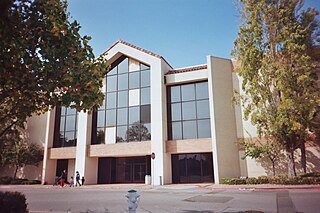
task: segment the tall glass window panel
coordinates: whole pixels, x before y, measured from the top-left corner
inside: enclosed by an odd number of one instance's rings
[[[118,126],[117,129],[117,133],[116,142],[126,142],[127,140],[127,135],[126,137],[127,130],[127,126]]]
[[[97,134],[96,141],[97,139],[97,144],[101,144],[105,143],[105,133],[104,128],[97,128]]]
[[[143,123],[145,124],[141,124],[141,141],[144,141],[151,140],[151,124],[149,123]]]
[[[127,107],[128,105],[128,91],[120,91],[122,92],[118,92],[118,107]]]
[[[205,182],[212,182],[213,180],[213,173],[212,158],[212,154],[208,154],[210,153],[206,154],[201,154],[202,171],[202,181]]]
[[[140,63],[140,70],[150,69],[150,66],[146,65],[142,63]]]
[[[138,72],[131,72],[133,73],[129,73],[129,89],[132,89],[139,88],[140,84],[140,78],[139,74],[141,73]]]
[[[102,111],[98,111],[97,116],[97,127],[104,127],[105,125],[105,112],[104,110]]]
[[[206,119],[202,120],[198,120],[198,137],[201,138],[210,138],[211,136],[211,130],[210,119]]]
[[[107,110],[106,113],[106,126],[116,126],[116,109],[111,109],[113,110]]]
[[[108,72],[107,75],[113,75],[117,74],[117,66],[115,67]]]
[[[195,100],[195,85],[193,84],[187,84],[185,85],[181,85],[181,91],[182,97],[182,101],[188,101]]]
[[[182,139],[182,123],[180,122],[172,122],[171,126],[172,124],[171,134],[172,140],[177,140]]]
[[[127,90],[128,88],[128,74],[120,74],[122,75],[118,75],[118,90]]]
[[[196,119],[196,106],[194,101],[190,102],[183,102],[182,105],[182,120],[187,120]]]
[[[60,123],[60,132],[63,132],[65,129],[65,116],[61,116]]]
[[[136,107],[130,107],[129,110],[129,124],[140,123],[140,107],[138,106]]]
[[[170,101],[171,103],[176,102],[180,102],[181,100],[180,86],[172,86],[170,89]]]
[[[197,83],[196,86],[196,96],[198,97],[195,97],[199,100],[200,99],[207,99],[209,98],[208,89],[208,83],[206,82],[200,82],[202,83]]]
[[[107,103],[107,109],[117,108],[116,107],[116,92],[111,92],[113,93],[107,93],[107,98],[106,103],[107,101],[106,105]]]
[[[141,114],[141,122],[144,123],[150,123],[151,121],[151,112],[150,105],[143,105],[145,106],[141,106],[140,110],[141,108],[140,116]]]
[[[117,76],[107,76],[107,92],[109,92],[116,91],[117,89]]]
[[[200,154],[187,154],[187,169],[189,180],[189,182],[201,182],[201,158]]]
[[[67,108],[67,115],[75,115],[77,113],[76,109],[71,108]]]
[[[128,58],[125,58],[118,66],[118,74],[125,73],[129,72],[128,71]]]
[[[171,114],[171,121],[177,121],[181,120],[181,103],[174,103],[176,104],[171,104],[171,110],[170,108]]]
[[[144,70],[146,71],[141,71],[141,87],[149,87],[150,85],[150,70]]]
[[[180,179],[180,183],[184,183],[188,181],[187,171],[187,167],[185,166],[187,166],[186,159],[187,161],[186,155],[178,155],[179,161],[179,171]]]
[[[186,139],[192,139],[197,138],[197,125],[195,120],[191,121],[184,121],[183,124],[183,138]]]
[[[127,125],[128,123],[128,108],[120,108],[122,109],[117,109],[117,125]]]
[[[65,147],[75,146],[76,142],[75,133],[74,131],[69,131],[71,132],[65,132],[65,138],[66,140]]]
[[[141,88],[141,105],[150,104],[150,87],[146,88]]]
[[[202,101],[197,101],[197,118],[200,119],[206,118],[210,118],[209,103],[209,101],[207,100],[200,100]]]
[[[65,131],[74,131],[76,128],[76,116],[66,116],[66,126]]]

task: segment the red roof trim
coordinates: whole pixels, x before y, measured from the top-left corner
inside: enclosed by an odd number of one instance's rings
[[[207,65],[198,65],[196,66],[184,68],[173,70],[169,70],[167,73],[167,75],[170,74],[182,73],[187,72],[200,70],[207,69]]]
[[[132,44],[126,42],[122,40],[119,40],[117,41],[113,44],[105,51],[104,50],[103,54],[107,52],[119,43],[123,44],[127,46],[131,47],[140,51],[148,54],[163,60],[172,68],[172,66],[161,56],[152,52],[139,47]]]

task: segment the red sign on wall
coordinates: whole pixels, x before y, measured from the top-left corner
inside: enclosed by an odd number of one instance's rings
[[[151,157],[154,161],[155,158],[155,154],[156,153],[152,152]]]

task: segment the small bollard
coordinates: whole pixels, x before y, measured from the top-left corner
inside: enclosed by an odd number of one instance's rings
[[[136,210],[138,206],[137,202],[139,197],[141,196],[139,195],[138,195],[136,190],[134,190],[132,189],[127,192],[130,193],[125,196],[128,198],[128,207],[129,213],[136,213]]]

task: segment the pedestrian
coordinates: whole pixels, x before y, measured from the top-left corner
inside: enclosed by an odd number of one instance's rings
[[[77,185],[81,186],[80,181],[80,175],[78,171],[76,171],[76,182],[75,186],[77,187]]]
[[[56,176],[55,181],[53,185],[54,186],[60,185],[60,177]]]
[[[82,184],[83,185],[84,185],[85,179],[83,175],[81,180]]]
[[[60,186],[63,187],[67,177],[66,170],[63,170],[60,177]]]
[[[71,177],[69,186],[72,187],[74,187],[74,179],[72,175]]]

